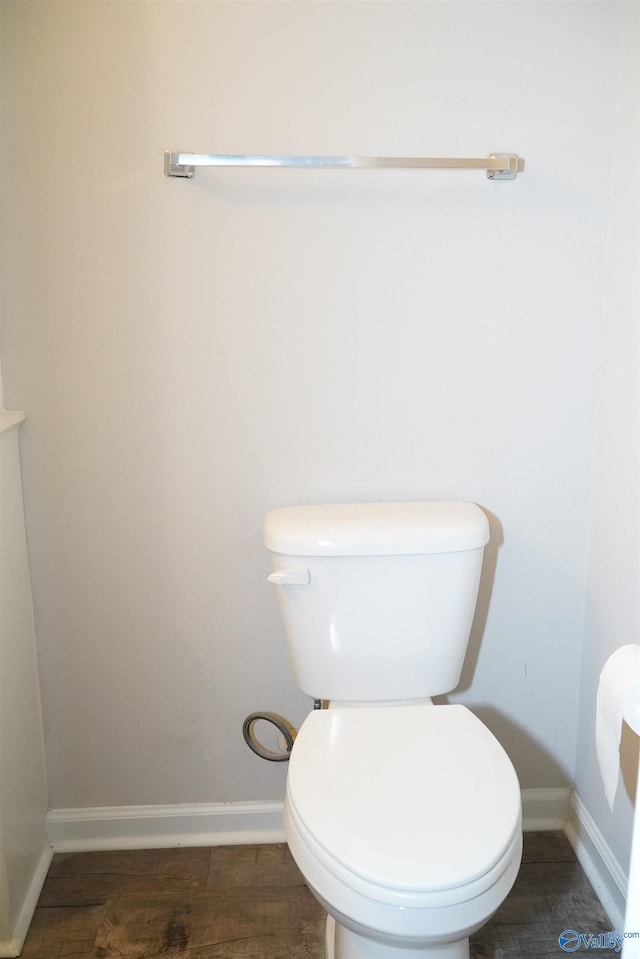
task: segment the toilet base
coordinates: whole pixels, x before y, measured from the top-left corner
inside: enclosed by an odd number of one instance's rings
[[[469,942],[468,938],[452,943],[443,943],[429,947],[416,949],[408,948],[399,950],[397,946],[374,942],[365,938],[337,923],[333,916],[327,914],[325,938],[325,959],[400,959],[401,955],[407,959],[469,959]]]

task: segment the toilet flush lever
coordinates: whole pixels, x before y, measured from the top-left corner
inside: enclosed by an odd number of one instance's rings
[[[271,573],[267,578],[269,582],[279,585],[305,585],[310,583],[310,571],[306,568],[287,568]]]

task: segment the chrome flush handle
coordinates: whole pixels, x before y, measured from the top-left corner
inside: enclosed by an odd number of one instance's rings
[[[287,568],[272,573],[267,577],[268,581],[277,585],[306,585],[310,583],[310,571],[306,568]]]

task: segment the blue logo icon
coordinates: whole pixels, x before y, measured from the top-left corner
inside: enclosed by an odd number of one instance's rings
[[[561,948],[566,952],[571,953],[577,951],[581,945],[581,937],[575,930],[567,929],[560,934],[558,942]]]

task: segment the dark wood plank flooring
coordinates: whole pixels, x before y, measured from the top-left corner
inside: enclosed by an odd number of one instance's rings
[[[324,959],[324,913],[307,888],[285,845],[233,846],[63,854],[54,856],[22,954],[22,959],[247,959]],[[471,959],[538,959],[568,955],[559,946],[558,937],[565,928],[596,935],[612,928],[564,834],[526,833],[523,863],[514,889],[493,919],[471,939]],[[601,949],[598,956],[616,955],[614,950]]]

